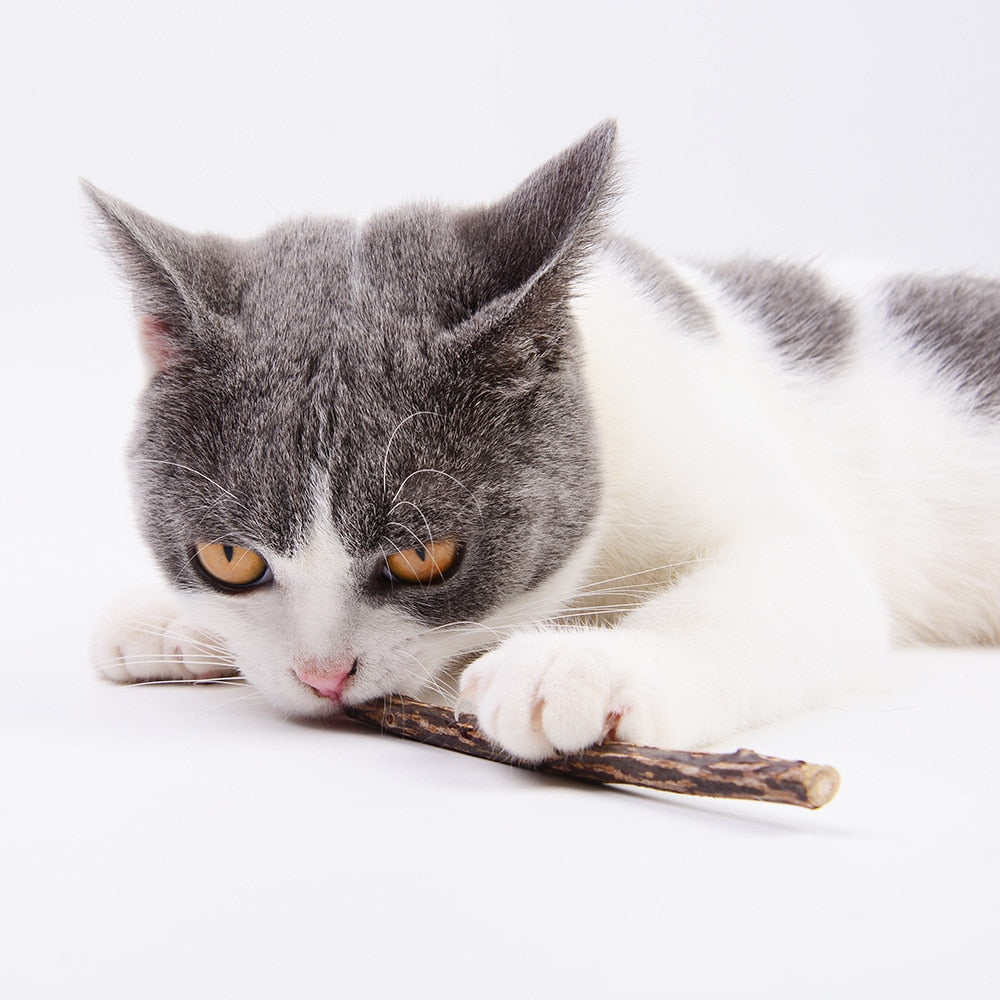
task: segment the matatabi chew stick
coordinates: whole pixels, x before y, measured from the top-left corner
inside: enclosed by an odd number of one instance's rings
[[[522,763],[503,753],[477,730],[473,716],[464,715],[456,719],[449,709],[395,696],[345,708],[347,716],[392,735],[541,772],[593,783],[634,785],[685,794],[783,803],[816,809],[833,799],[839,785],[839,773],[832,767],[759,755],[744,748],[728,754],[676,751],[611,741],[598,746],[538,763]]]

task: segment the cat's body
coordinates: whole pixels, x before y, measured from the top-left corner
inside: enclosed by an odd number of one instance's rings
[[[133,451],[143,524],[177,594],[118,612],[97,636],[98,668],[116,679],[203,675],[235,665],[282,711],[311,716],[393,691],[442,694],[463,665],[461,702],[508,751],[533,758],[594,743],[613,727],[620,738],[673,745],[702,743],[815,703],[876,671],[889,641],[996,642],[1000,626],[1000,284],[980,280],[866,276],[744,260],[708,266],[662,264],[641,249],[605,233],[601,216],[613,168],[614,128],[602,126],[495,206],[463,212],[415,209],[379,217],[364,227],[304,220],[245,245],[185,236],[95,192],[115,247],[132,275],[153,373]],[[221,580],[243,549],[256,577],[234,586]]]

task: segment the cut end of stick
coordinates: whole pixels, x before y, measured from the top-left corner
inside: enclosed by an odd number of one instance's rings
[[[839,772],[834,767],[817,765],[809,765],[811,773],[806,779],[806,803],[808,808],[815,809],[819,808],[831,801],[838,791],[840,782]]]

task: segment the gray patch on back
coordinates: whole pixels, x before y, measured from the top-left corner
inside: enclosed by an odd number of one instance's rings
[[[739,305],[745,308],[772,332],[774,344],[781,353],[793,362],[830,368],[842,361],[854,329],[853,314],[848,302],[831,291],[818,273],[806,267],[768,260],[738,258],[709,265],[706,269],[711,278],[721,283],[724,292]]]
[[[957,275],[940,277],[910,276],[893,281],[887,288],[886,303],[889,318],[897,322],[923,355],[937,362],[943,372],[957,380],[960,387],[974,393],[982,409],[1000,410],[1000,281]]]
[[[660,307],[671,313],[681,326],[690,332],[707,335],[715,332],[714,320],[710,310],[691,287],[670,267],[644,246],[626,237],[615,234],[607,238],[606,245]]]

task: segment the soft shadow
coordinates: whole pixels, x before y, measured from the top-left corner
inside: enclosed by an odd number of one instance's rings
[[[593,783],[544,773],[512,763],[499,751],[495,760],[474,754],[467,754],[383,732],[344,716],[330,718],[290,720],[297,726],[319,731],[350,733],[353,738],[385,742],[387,738],[404,750],[406,744],[433,750],[440,760],[470,758],[461,770],[461,785],[481,792],[484,787],[482,764],[489,765],[508,787],[511,782],[525,792],[568,792],[616,803],[614,807],[637,811],[645,817],[658,812],[660,821],[672,814],[737,828],[764,831],[774,834],[815,835],[843,835],[844,831],[830,825],[820,813],[824,810],[808,810],[800,807],[776,803],[692,796],[627,785]],[[454,791],[456,782],[456,768],[449,766],[446,772],[429,769],[420,771],[424,781]]]

